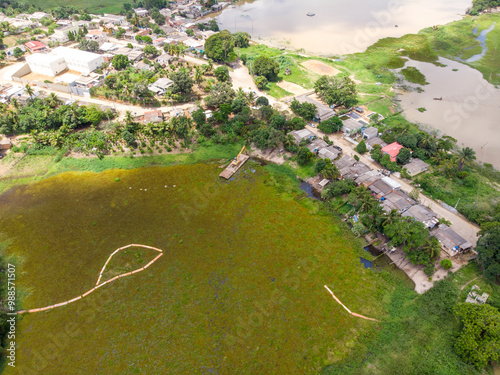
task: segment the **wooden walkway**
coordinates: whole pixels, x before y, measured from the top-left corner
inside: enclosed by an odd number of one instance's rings
[[[69,300],[56,304],[40,308],[25,310],[21,310],[17,312],[17,314],[32,313],[44,311],[52,309],[58,307],[64,306],[77,301],[83,298],[92,293],[99,288],[120,278],[128,276],[145,270],[155,262],[163,255],[163,251],[157,248],[145,245],[135,244],[130,244],[123,247],[116,249],[108,258],[100,272],[95,287],[91,289],[85,293],[79,296]],[[102,283],[100,283],[103,274],[109,262],[114,255],[120,251],[132,247],[140,247],[150,249],[160,253],[151,261],[143,267],[140,268],[133,271],[116,276]]]
[[[229,164],[223,172],[221,172],[219,176],[224,178],[226,179],[230,179],[243,165],[249,158],[249,156],[244,154],[241,154],[239,163],[236,165],[232,164],[232,162]]]

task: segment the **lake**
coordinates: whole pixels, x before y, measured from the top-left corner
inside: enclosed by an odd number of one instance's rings
[[[254,39],[270,45],[298,49],[303,49],[307,52],[325,56],[360,52],[381,38],[388,37],[399,37],[409,33],[415,33],[424,28],[460,19],[471,4],[471,0],[443,0],[439,1],[425,0],[362,0],[343,1],[339,0],[311,0],[307,1],[295,0],[258,0],[254,1],[245,1],[225,9],[216,17],[222,29],[227,29],[231,31],[244,31],[250,33]],[[315,13],[313,17],[306,16],[308,12]]]
[[[411,61],[407,62],[406,66],[413,66],[425,75],[428,85],[423,86],[424,92],[420,93],[415,91],[402,93],[399,97],[401,106],[404,111],[404,115],[409,121],[423,125],[427,128],[433,128],[458,140],[457,145],[471,147],[476,151],[477,157],[481,161],[493,164],[496,169],[500,169],[500,139],[498,135],[500,123],[500,90],[496,88],[485,80],[480,72],[464,64],[440,57],[439,62],[447,66],[440,67],[430,63]],[[417,108],[425,108],[426,112],[420,113]],[[433,98],[442,98],[442,100],[433,100]]]
[[[5,374],[31,373],[58,374],[189,374],[318,374],[323,367],[346,358],[358,340],[375,332],[378,324],[349,316],[323,288],[326,283],[352,311],[382,319],[385,313],[382,295],[390,286],[378,273],[365,269],[359,261],[360,245],[338,219],[319,213],[316,204],[304,197],[294,195],[300,188],[285,183],[286,175],[268,173],[268,168],[249,161],[231,181],[220,180],[218,166],[207,164],[105,171],[101,173],[64,173],[29,186],[17,186],[0,196],[0,226],[2,235],[13,241],[8,252],[19,257],[17,287],[29,293],[23,302],[23,309],[39,308],[73,298],[92,288],[106,259],[117,248],[133,243],[159,247],[165,254],[145,271],[115,281],[69,305],[44,312],[22,315],[17,325],[17,361],[15,370],[7,366]],[[145,266],[151,256],[142,250],[127,255],[113,272]]]

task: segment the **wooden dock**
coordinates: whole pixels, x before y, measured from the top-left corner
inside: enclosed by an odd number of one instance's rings
[[[249,156],[241,153],[239,162],[237,165],[233,165],[232,162],[227,166],[223,172],[221,172],[219,176],[224,178],[226,179],[230,179],[245,163],[249,158]]]

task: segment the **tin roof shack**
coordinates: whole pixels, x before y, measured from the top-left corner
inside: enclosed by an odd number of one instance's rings
[[[472,244],[470,243],[458,234],[445,224],[440,224],[431,231],[431,235],[437,238],[441,244],[442,247],[449,256],[454,256],[461,252],[466,252],[472,248]]]
[[[417,158],[412,158],[412,160],[403,167],[406,168],[408,173],[412,176],[414,176],[427,170],[429,166],[428,164],[421,160]]]
[[[143,120],[143,122],[147,124],[150,123],[158,123],[163,121],[163,115],[161,111],[162,110],[152,110],[154,111],[149,111],[144,113]]]
[[[369,167],[363,163],[359,162],[356,162],[353,166],[347,167],[344,168],[339,170],[340,174],[341,174],[342,178],[354,180],[360,176],[361,176],[371,171]]]
[[[379,146],[383,148],[383,147],[387,146],[387,143],[383,141],[380,137],[376,136],[378,137],[371,138],[365,141],[367,148],[370,151],[374,146],[378,144]]]
[[[363,139],[368,140],[374,138],[378,136],[378,129],[374,127],[368,127],[362,131]]]
[[[416,202],[403,192],[393,190],[385,195],[385,196],[381,198],[382,203],[382,207],[386,212],[390,212],[393,209],[397,210],[399,213],[403,213],[416,203]]]
[[[296,145],[300,145],[301,142],[305,140],[313,140],[315,136],[314,135],[313,133],[306,129],[301,129],[303,130],[296,130],[289,132],[295,139],[295,141]]]
[[[322,149],[327,147],[329,145],[324,140],[320,139],[316,139],[306,146],[312,153],[318,154],[318,152]]]
[[[378,179],[373,182],[367,186],[368,190],[369,190],[374,194],[377,199],[380,199],[389,193],[393,191],[393,187],[381,179]]]
[[[347,155],[345,155],[335,162],[335,164],[339,170],[345,169],[346,167],[350,167],[356,164],[356,160],[349,156]]]
[[[157,95],[161,95],[165,94],[165,93],[169,87],[171,87],[174,83],[173,81],[167,78],[159,78],[158,80],[153,83],[148,85],[148,89],[153,92]]]
[[[320,158],[324,159],[328,159],[333,162],[341,153],[342,152],[332,146],[328,146],[319,150],[318,155]]]
[[[297,98],[295,99],[301,103],[308,103],[313,104],[316,106],[317,110],[315,117],[317,121],[321,122],[327,120],[336,115],[335,111],[333,109],[322,103],[313,99],[307,95],[303,95],[296,97]]]
[[[366,187],[368,186],[377,180],[382,179],[383,175],[378,171],[376,170],[372,170],[355,179],[355,181],[356,185],[360,186],[361,185]]]
[[[0,139],[0,150],[7,150],[11,148],[12,144],[10,139],[5,137],[4,137]]]
[[[356,131],[362,127],[364,125],[363,124],[357,121],[350,118],[349,119],[343,120],[342,123],[343,123],[342,132],[347,133],[352,133]]]
[[[170,55],[166,53],[161,55],[155,60],[158,62],[158,63],[165,67],[165,66],[169,65],[172,60],[173,60],[173,56]]]
[[[416,220],[424,224],[425,228],[434,228],[439,222],[436,212],[435,214],[432,210],[422,205],[418,204],[411,207],[402,214],[403,217],[412,217]]]

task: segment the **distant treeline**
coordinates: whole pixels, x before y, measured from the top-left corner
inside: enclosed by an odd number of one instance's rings
[[[470,12],[471,15],[477,15],[477,13],[485,10],[486,9],[500,6],[500,0],[473,0],[473,4],[472,8]]]

